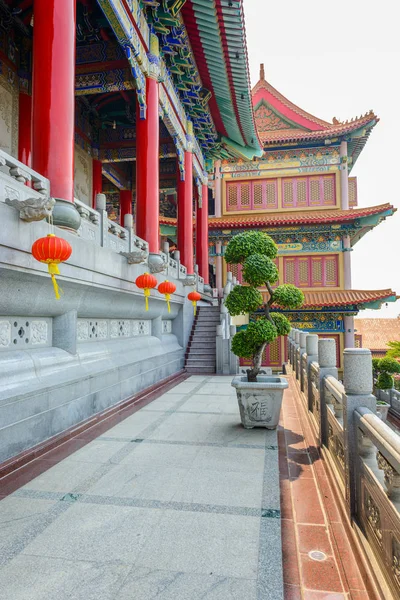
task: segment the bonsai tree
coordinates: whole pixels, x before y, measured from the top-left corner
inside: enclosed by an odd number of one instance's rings
[[[287,335],[291,329],[290,321],[283,314],[273,311],[273,307],[281,308],[294,309],[300,308],[304,301],[304,296],[301,290],[290,284],[280,285],[274,291],[272,287],[278,280],[278,270],[273,260],[277,255],[277,247],[271,237],[261,231],[250,231],[233,236],[227,247],[225,255],[226,262],[230,264],[242,264],[242,277],[248,285],[239,285],[234,287],[226,299],[225,305],[231,316],[236,316],[255,312],[264,305],[264,314],[248,325],[247,329],[239,332],[232,339],[232,351],[239,357],[252,359],[252,368],[247,371],[248,382],[256,382],[261,366],[262,356],[266,346],[273,342],[278,336]],[[269,295],[269,299],[265,304],[261,292],[257,289],[262,286],[267,288]]]
[[[393,374],[400,373],[400,363],[393,358],[385,357],[381,359],[373,359],[373,369],[377,377],[376,384],[376,388],[384,390],[391,389],[394,387],[394,383]]]

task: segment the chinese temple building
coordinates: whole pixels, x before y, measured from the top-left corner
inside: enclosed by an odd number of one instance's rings
[[[279,251],[277,261],[281,283],[293,283],[304,291],[305,302],[301,310],[286,313],[295,328],[317,333],[322,337],[332,337],[336,340],[338,366],[344,347],[354,347],[354,317],[363,308],[379,309],[382,303],[397,300],[393,290],[353,290],[351,275],[351,252],[357,241],[396,210],[389,204],[363,208],[357,204],[357,179],[350,174],[378,119],[372,111],[363,116],[341,123],[335,117],[331,124],[311,115],[289,101],[266,81],[262,64],[259,80],[252,91],[257,130],[264,149],[263,157],[249,162],[223,160],[215,172],[215,216],[210,219],[210,252],[216,272],[216,288],[224,287],[229,270],[241,282],[240,267],[227,265],[223,259],[224,249],[232,235],[250,229],[260,229],[267,232],[277,243]],[[280,367],[286,355],[283,338],[270,346],[264,359],[264,365]]]
[[[214,161],[250,160],[262,154],[252,107],[242,1],[164,0],[5,0],[0,2],[0,269],[0,423],[5,423],[1,438],[0,462],[163,380],[182,372],[193,319],[193,306],[186,296],[194,290],[209,307],[213,303],[209,277],[208,205]],[[49,258],[31,254],[32,243],[52,233],[69,244],[73,255],[60,266],[41,264]],[[60,299],[55,299],[52,283],[59,269],[59,273]],[[18,408],[2,419],[3,401]],[[147,285],[167,281],[167,293]],[[63,400],[49,405],[55,389]],[[148,271],[154,279],[139,279]],[[196,246],[194,242],[193,215],[196,227]],[[142,289],[150,306],[147,311]]]

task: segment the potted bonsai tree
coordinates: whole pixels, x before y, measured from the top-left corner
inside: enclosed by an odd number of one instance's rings
[[[377,376],[375,383],[376,390],[390,391],[394,386],[394,380],[393,375],[399,373],[400,373],[400,363],[393,358],[387,356],[381,359],[373,359],[373,366],[374,376]],[[378,397],[377,400],[377,415],[384,421],[386,421],[390,404]]]
[[[232,341],[232,352],[239,357],[251,359],[252,368],[247,370],[247,377],[238,376],[233,379],[232,384],[236,389],[242,424],[247,428],[262,426],[273,430],[278,424],[284,389],[289,385],[284,378],[259,375],[263,353],[267,345],[271,343],[279,336],[289,334],[291,327],[289,320],[282,313],[274,312],[273,307],[292,309],[297,309],[303,304],[304,298],[302,291],[290,284],[280,285],[272,290],[272,286],[278,281],[278,270],[273,260],[277,255],[277,247],[271,237],[261,231],[249,231],[235,236],[230,240],[225,253],[226,262],[230,264],[242,264],[242,277],[247,285],[236,285],[226,298],[225,305],[231,316],[255,313],[264,304],[264,313],[248,324],[247,329],[237,332]],[[269,298],[265,304],[259,287],[267,287]]]

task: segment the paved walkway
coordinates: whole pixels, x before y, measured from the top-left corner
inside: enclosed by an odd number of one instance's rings
[[[193,376],[188,379],[59,462],[53,457],[51,467],[0,502],[0,598],[8,600],[283,600],[277,433],[261,429],[245,430],[239,424],[237,403],[230,377]]]

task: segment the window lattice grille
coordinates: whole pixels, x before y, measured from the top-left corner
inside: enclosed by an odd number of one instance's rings
[[[326,258],[325,265],[326,272],[325,283],[328,286],[337,286],[338,282],[338,266],[336,257],[332,257],[330,258]]]
[[[285,262],[285,283],[295,284],[295,264],[294,259],[290,260],[291,259],[287,259]]]
[[[294,181],[292,180],[284,180],[283,183],[283,206],[293,206],[294,202],[294,191],[293,187]]]
[[[241,187],[240,203],[242,208],[246,207],[250,207],[250,183],[242,183],[240,187]]]
[[[309,263],[308,259],[299,259],[298,266],[298,285],[300,286],[307,287],[309,284]]]
[[[310,205],[317,205],[321,204],[320,191],[320,183],[319,179],[313,178],[314,179],[310,179]]]
[[[253,204],[254,208],[262,208],[264,203],[263,202],[263,187],[264,187],[262,183],[254,183],[253,188]]]
[[[305,178],[302,178],[297,180],[297,206],[307,206],[307,182]]]
[[[236,210],[238,206],[238,188],[237,184],[230,184],[227,186],[228,194],[228,210]]]
[[[326,205],[334,205],[335,203],[335,190],[334,181],[333,177],[324,177],[323,180],[324,203]]]
[[[272,182],[267,182],[266,185],[266,203],[268,208],[276,208],[277,206],[277,186],[276,181]]]
[[[313,286],[322,285],[323,281],[322,266],[322,259],[318,258],[316,258],[312,260],[312,284]]]

